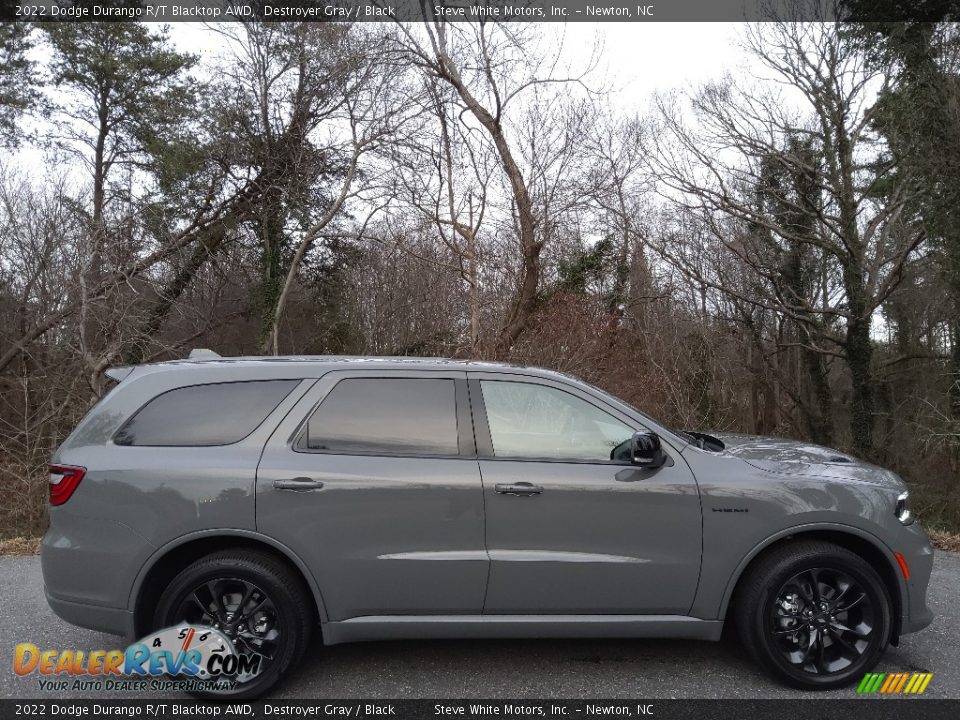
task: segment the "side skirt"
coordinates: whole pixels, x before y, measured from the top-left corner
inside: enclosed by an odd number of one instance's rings
[[[452,616],[366,616],[322,624],[323,644],[330,645],[350,642],[415,639],[572,638],[672,638],[716,641],[720,639],[723,626],[723,620],[709,620],[677,615],[468,615]]]

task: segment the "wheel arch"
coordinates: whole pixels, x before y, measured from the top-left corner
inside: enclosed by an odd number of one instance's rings
[[[316,618],[321,626],[328,620],[321,592],[315,578],[300,558],[286,546],[273,538],[253,531],[238,529],[203,531],[182,536],[157,549],[144,564],[134,581],[128,600],[128,607],[133,613],[134,630],[137,637],[141,637],[150,629],[149,624],[157,605],[161,591],[177,573],[192,562],[213,552],[229,549],[254,549],[267,552],[286,564],[304,581],[311,593]]]
[[[767,538],[756,546],[742,559],[729,580],[721,601],[718,618],[726,619],[740,582],[748,570],[767,552],[773,549],[798,540],[820,539],[848,549],[864,559],[877,571],[889,593],[893,606],[892,611],[894,623],[892,638],[894,645],[898,639],[903,615],[908,601],[906,586],[898,570],[892,550],[875,535],[856,527],[839,524],[811,524],[785,529]]]

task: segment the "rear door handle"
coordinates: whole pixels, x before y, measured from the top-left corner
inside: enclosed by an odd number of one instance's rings
[[[322,481],[316,480],[306,477],[298,477],[287,480],[275,480],[273,484],[275,489],[280,490],[306,491],[323,488],[324,484]]]
[[[514,495],[519,496],[527,496],[539,494],[543,492],[543,487],[526,482],[519,482],[510,484],[496,484],[495,489],[498,494]]]

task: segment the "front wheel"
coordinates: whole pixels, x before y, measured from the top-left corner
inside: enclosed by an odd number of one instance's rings
[[[793,686],[806,689],[829,689],[854,683],[877,664],[889,641],[892,627],[891,601],[882,580],[862,558],[844,548],[823,541],[799,541],[772,550],[753,567],[738,589],[736,600],[736,619],[744,645],[759,664],[780,679]]]
[[[237,653],[257,658],[256,670],[239,673],[228,679],[234,683],[232,689],[196,692],[196,696],[215,699],[235,699],[256,698],[274,686],[302,655],[308,643],[313,617],[309,597],[301,579],[266,552],[230,550],[212,554],[194,562],[177,575],[162,594],[154,617],[154,626],[158,629],[183,623],[214,628],[230,640]]]

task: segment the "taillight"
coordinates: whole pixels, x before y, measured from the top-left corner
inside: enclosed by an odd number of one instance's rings
[[[86,470],[82,467],[59,465],[49,465],[49,501],[51,506],[59,506],[68,501],[85,475]]]

